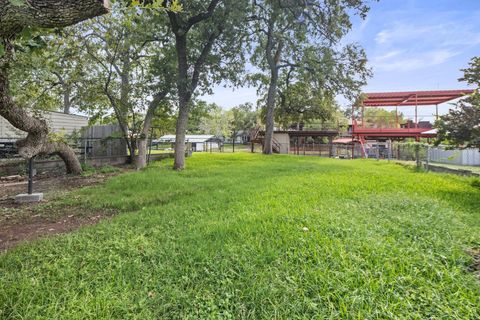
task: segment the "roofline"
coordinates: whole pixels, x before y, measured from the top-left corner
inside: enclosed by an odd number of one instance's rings
[[[45,112],[56,113],[65,115],[70,116],[79,117],[89,119],[89,118],[90,117],[81,115],[73,114],[68,113],[68,114],[63,112],[50,110],[45,110]]]
[[[423,91],[384,92],[363,93],[366,97],[360,106],[371,107],[390,107],[413,106],[430,106],[445,103],[475,92],[475,89],[459,89],[457,90],[445,90]]]
[[[363,93],[366,95],[399,95],[420,94],[427,94],[425,95],[432,94],[438,95],[441,94],[467,93],[466,94],[472,93],[476,90],[472,89],[456,89],[454,90],[435,90],[413,91],[402,91],[380,92],[373,92]]]

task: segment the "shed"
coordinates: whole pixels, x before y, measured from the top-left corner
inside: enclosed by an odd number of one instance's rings
[[[191,144],[191,150],[195,152],[201,152],[206,151],[209,149],[221,148],[224,140],[213,135],[186,135],[185,138],[186,142]],[[176,140],[176,135],[165,135],[154,141],[154,143],[169,143],[174,144]]]

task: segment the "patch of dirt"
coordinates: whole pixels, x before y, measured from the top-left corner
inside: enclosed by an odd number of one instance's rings
[[[14,247],[22,242],[32,240],[46,236],[71,232],[83,226],[95,224],[104,219],[112,216],[116,213],[112,210],[106,211],[107,210],[86,212],[84,208],[78,207],[64,207],[62,212],[70,214],[63,216],[50,218],[40,215],[33,215],[22,220],[16,220],[12,223],[8,223],[0,225],[0,253],[4,252]]]
[[[127,168],[121,168],[119,172],[100,174],[102,173],[97,173],[86,176],[73,176],[60,173],[51,172],[38,174],[34,178],[33,188],[34,192],[47,193],[51,191],[56,192],[92,185],[103,182],[108,178],[128,170]],[[27,193],[27,177],[22,176],[11,182],[0,182],[0,201],[8,199],[20,193]]]
[[[34,182],[34,192],[43,192],[45,200],[39,203],[29,204],[16,204],[13,197],[20,193],[26,193],[27,183],[24,177],[20,178],[15,181],[0,183],[0,254],[22,242],[36,239],[45,236],[71,232],[82,226],[95,224],[104,219],[112,216],[117,212],[108,209],[96,210],[89,209],[82,206],[63,205],[58,199],[75,189],[104,183],[108,178],[130,170],[122,167],[117,173],[96,173],[86,176],[72,176],[56,173],[45,173],[37,175]]]

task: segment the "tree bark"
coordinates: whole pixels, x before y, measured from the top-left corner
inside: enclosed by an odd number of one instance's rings
[[[63,113],[66,114],[70,114],[70,112],[72,101],[71,96],[72,92],[71,88],[68,84],[64,84],[62,87],[63,93]]]
[[[149,106],[145,117],[143,123],[142,131],[140,136],[137,141],[138,141],[138,155],[135,161],[136,169],[139,170],[147,166],[147,145],[149,132],[151,128],[155,113],[162,100],[166,97],[168,93],[168,89],[163,91],[162,91],[155,95]]]
[[[275,68],[271,70],[271,77],[268,91],[267,102],[267,106],[265,124],[266,124],[265,137],[263,152],[265,154],[272,154],[272,146],[274,127],[274,117],[275,101],[277,89],[278,75],[278,70],[275,66]]]
[[[148,134],[151,127],[151,123],[153,118],[153,113],[150,117],[148,113],[147,113],[142,131],[141,136],[138,140],[138,154],[135,161],[135,165],[137,170],[139,170],[147,166],[147,150]]]
[[[270,82],[268,91],[267,102],[267,109],[265,123],[266,124],[265,137],[263,152],[265,154],[272,154],[272,148],[274,128],[274,113],[277,90],[278,77],[279,73],[279,68],[278,66],[280,61],[283,48],[283,44],[282,41],[279,42],[275,51],[275,53],[272,57],[273,47],[273,26],[271,22],[269,26],[268,39],[266,49],[267,61],[270,68],[271,74]]]
[[[18,34],[26,27],[36,27],[45,28],[64,27],[75,24],[84,20],[107,13],[109,9],[109,0],[64,0],[60,1],[56,0],[24,0],[22,4],[15,4],[10,0],[0,0],[0,38],[10,38]]]
[[[188,72],[187,49],[187,38],[185,33],[180,35],[176,35],[176,48],[178,60],[178,74],[177,82],[179,101],[179,112],[177,120],[176,129],[175,151],[174,160],[174,170],[183,170],[185,166],[185,138],[188,122],[190,96],[191,96],[188,83]]]

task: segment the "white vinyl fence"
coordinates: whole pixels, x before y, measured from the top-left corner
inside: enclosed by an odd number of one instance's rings
[[[457,149],[451,150],[447,150],[441,147],[434,148],[429,148],[429,161],[434,162],[448,164],[461,165],[480,166],[480,153],[478,149],[465,149],[461,150]]]

